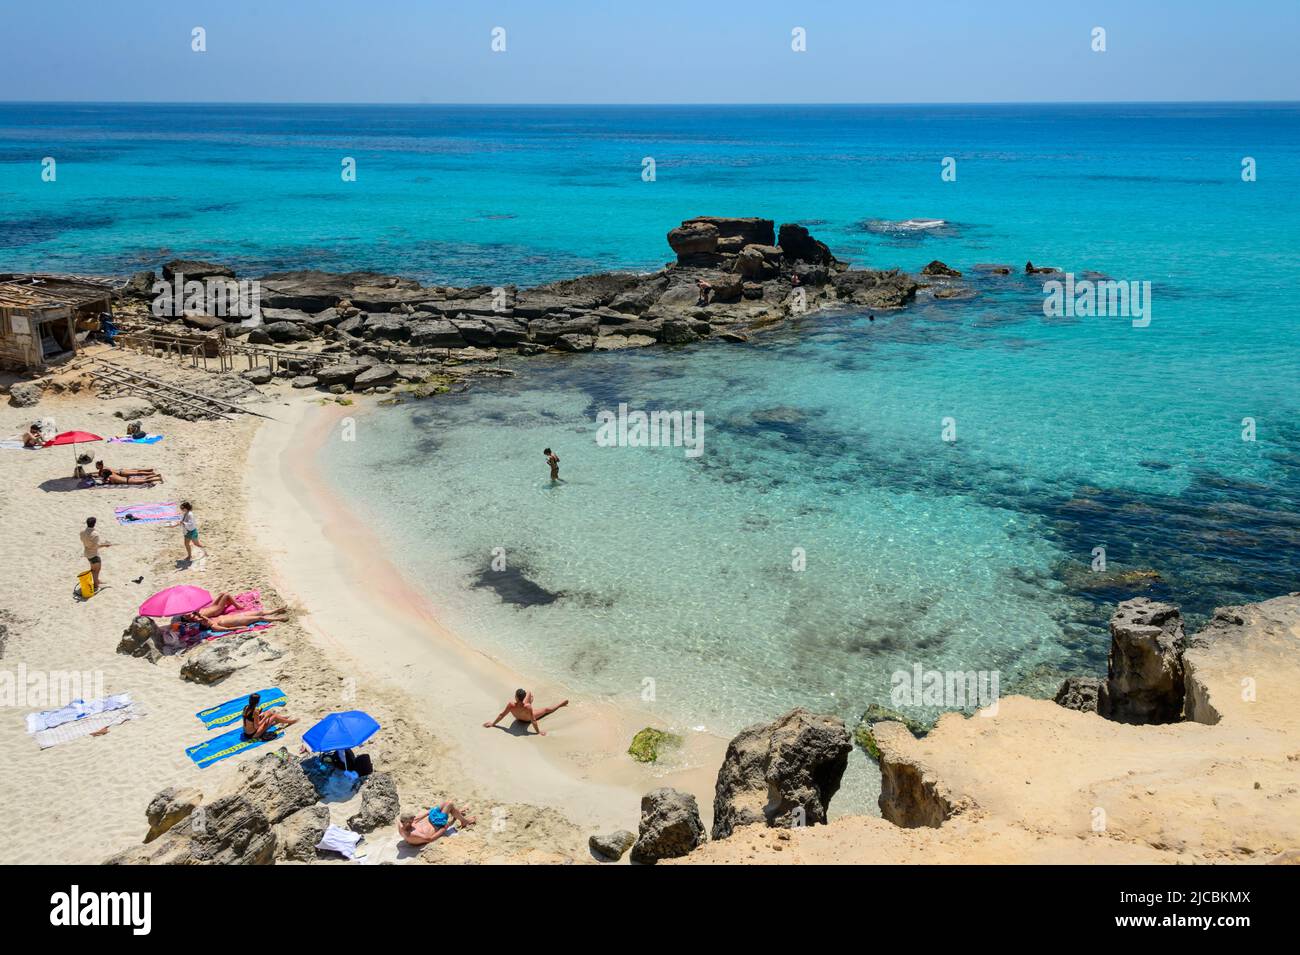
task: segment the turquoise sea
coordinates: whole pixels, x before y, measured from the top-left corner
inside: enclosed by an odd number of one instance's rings
[[[1116,600],[1139,593],[1179,602],[1195,624],[1215,607],[1300,589],[1300,334],[1293,310],[1300,264],[1300,105],[927,106],[923,107],[193,107],[0,105],[0,268],[125,272],[180,255],[229,261],[247,275],[279,268],[380,269],[442,283],[534,283],[601,269],[655,269],[670,257],[665,231],[692,214],[755,215],[803,223],[853,264],[916,270],[934,258],[966,271],[978,296],[867,316],[849,312],[810,316],[741,347],[707,343],[672,349],[507,361],[521,375],[443,399],[382,410],[359,419],[355,442],[331,441],[321,465],[467,638],[519,666],[591,694],[656,706],[667,724],[725,732],[800,703],[854,718],[868,702],[887,702],[895,669],[999,671],[1002,690],[1052,691],[1064,672],[1104,672],[1107,618]],[[1018,274],[1026,261],[1152,284],[1152,320],[1044,317],[1042,281]],[[597,446],[596,415],[619,406],[702,413],[705,451]],[[1142,591],[1109,585],[1088,567],[1101,546],[1110,570],[1155,569],[1163,579]],[[541,452],[548,444],[561,456],[563,484],[551,487]],[[911,232],[896,225],[907,218],[945,219],[943,228]],[[969,271],[987,261],[1017,267],[1008,278]],[[356,182],[340,179],[342,158],[357,160]],[[56,182],[40,179],[45,156],[57,159]],[[956,181],[940,178],[943,158],[956,159]],[[1242,181],[1243,158],[1255,160],[1257,181]],[[642,181],[644,158],[655,159],[655,181]],[[946,417],[958,440],[941,440]]]

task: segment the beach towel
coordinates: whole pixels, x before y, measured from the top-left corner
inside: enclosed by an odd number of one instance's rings
[[[125,436],[118,436],[107,439],[107,443],[130,444],[141,444],[150,445],[160,442],[165,437],[161,434],[149,434],[142,437],[136,438]]]
[[[320,842],[315,848],[322,850],[337,852],[349,859],[354,857],[356,846],[362,840],[362,835],[336,825],[330,825],[325,831]]]
[[[26,448],[23,443],[22,439],[2,439],[0,442],[0,450],[39,450],[32,448]]]
[[[259,747],[267,742],[274,742],[282,740],[284,735],[283,731],[276,731],[276,735],[270,739],[252,738],[245,737],[241,728],[237,728],[185,749],[186,754],[201,768],[251,749]]]
[[[132,704],[130,693],[123,693],[87,701],[77,699],[62,707],[28,714],[26,718],[27,733],[31,734],[50,729],[103,712],[122,709]]]
[[[246,695],[200,711],[194,715],[204,723],[206,729],[223,728],[240,719],[250,696]],[[278,687],[257,691],[260,697],[259,712],[285,705],[288,699]]]
[[[87,716],[84,718],[33,733],[33,737],[42,750],[77,739],[86,737],[106,728],[146,715],[137,704],[132,703],[125,707]]]
[[[121,525],[170,523],[180,521],[181,515],[177,502],[145,504],[114,508],[116,521]]]

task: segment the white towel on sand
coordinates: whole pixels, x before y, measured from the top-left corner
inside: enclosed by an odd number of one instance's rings
[[[27,732],[32,734],[107,711],[122,709],[132,703],[130,693],[123,693],[87,701],[78,699],[61,708],[31,713],[26,716]]]
[[[325,831],[317,849],[338,852],[349,859],[353,858],[357,844],[361,841],[362,835],[336,825],[330,825]]]
[[[143,710],[139,709],[136,704],[131,704],[126,707],[92,715],[49,729],[39,731],[32,735],[42,750],[63,743],[88,736],[98,731],[144,715]]]

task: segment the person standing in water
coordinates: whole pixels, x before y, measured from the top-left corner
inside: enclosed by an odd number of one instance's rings
[[[548,447],[544,449],[544,454],[550,469],[550,475],[552,483],[559,483],[559,457]]]

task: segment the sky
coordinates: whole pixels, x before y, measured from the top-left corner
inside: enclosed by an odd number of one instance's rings
[[[438,103],[856,103],[1300,100],[1300,0],[662,0],[169,0],[0,0],[0,101]],[[206,52],[192,50],[194,28],[205,30]],[[1105,29],[1105,52],[1093,51],[1096,27]],[[494,28],[504,29],[504,51],[492,51]],[[794,30],[804,30],[806,50],[792,50]]]

